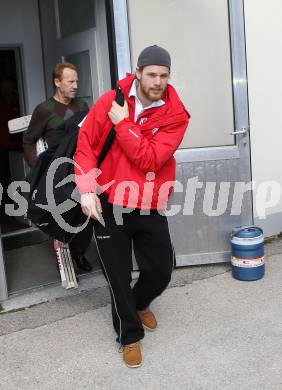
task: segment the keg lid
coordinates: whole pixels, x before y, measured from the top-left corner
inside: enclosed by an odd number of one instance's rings
[[[259,227],[255,226],[243,225],[241,226],[235,227],[232,231],[232,237],[245,238],[251,238],[258,237],[263,235],[263,230]]]

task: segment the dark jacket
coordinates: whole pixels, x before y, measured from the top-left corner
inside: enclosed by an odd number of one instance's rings
[[[28,203],[28,210],[27,215],[30,220],[43,231],[52,237],[64,242],[69,242],[75,233],[64,229],[58,221],[61,217],[68,224],[73,225],[74,220],[76,227],[85,222],[86,218],[82,212],[80,203],[74,202],[74,197],[78,202],[78,191],[75,195],[74,169],[72,159],[76,148],[77,138],[79,128],[78,125],[88,112],[86,111],[76,113],[54,131],[47,150],[39,155],[35,165],[31,170],[27,178],[30,185],[30,191],[26,196]],[[57,207],[66,201],[71,202],[71,207],[60,216]],[[63,158],[65,162],[60,162],[50,180],[50,167],[59,162],[58,158]],[[70,178],[72,180],[61,185],[62,179]],[[47,190],[51,197],[48,198]],[[46,206],[43,209],[40,205]]]

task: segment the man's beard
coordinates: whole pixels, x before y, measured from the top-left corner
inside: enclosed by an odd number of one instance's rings
[[[141,93],[142,93],[145,98],[153,102],[153,101],[157,101],[161,99],[164,93],[164,89],[161,88],[159,89],[158,90],[159,93],[156,95],[151,91],[155,89],[154,88],[150,88],[146,90],[143,86],[142,83],[142,81],[140,81],[139,84]]]

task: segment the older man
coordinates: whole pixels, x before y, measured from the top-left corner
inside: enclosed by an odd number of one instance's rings
[[[166,207],[173,185],[176,164],[173,154],[180,144],[188,124],[189,116],[175,90],[168,82],[170,76],[171,60],[169,53],[161,47],[154,45],[144,49],[138,59],[136,72],[117,82],[125,97],[125,102],[122,107],[115,102],[115,91],[110,91],[100,97],[88,115],[80,131],[75,158],[80,168],[76,170],[76,181],[81,194],[81,204],[83,212],[95,219],[94,228],[98,251],[102,268],[109,284],[112,301],[113,324],[118,336],[118,340],[123,349],[124,362],[129,367],[139,367],[142,361],[140,341],[144,336],[144,328],[155,330],[157,326],[157,321],[149,306],[153,300],[163,292],[169,283],[174,265],[174,253],[170,238],[167,220],[162,212]],[[100,167],[101,172],[96,172],[97,180],[90,180],[95,177],[93,168],[97,167],[97,158],[107,134],[114,124],[116,137]],[[133,246],[140,273],[139,278],[132,289],[131,285],[132,253]],[[96,196],[102,188],[106,189],[102,195]],[[122,224],[118,217],[121,213],[123,217]]]
[[[88,112],[88,106],[86,102],[80,99],[75,98],[78,88],[78,76],[76,68],[72,63],[60,63],[55,66],[53,73],[54,95],[49,99],[39,104],[34,111],[28,128],[23,137],[24,158],[29,166],[33,166],[37,158],[37,153],[36,146],[37,142],[41,137],[49,146],[54,136],[56,138],[56,128],[60,127],[77,112]],[[92,235],[91,223],[89,226],[81,232],[76,235],[70,244],[70,250],[73,258],[78,268],[85,271],[90,271],[93,269],[85,257],[84,254],[90,242]]]

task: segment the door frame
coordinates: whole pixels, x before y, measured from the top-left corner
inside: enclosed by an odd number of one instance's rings
[[[244,5],[243,0],[226,0],[228,3],[228,7],[230,46],[232,75],[234,122],[234,129],[225,129],[230,133],[236,130],[246,129],[245,134],[235,134],[234,145],[196,148],[177,150],[175,154],[176,161],[179,165],[183,163],[200,162],[226,160],[240,160],[240,167],[238,164],[238,172],[245,172],[244,177],[251,181],[251,169],[249,131],[248,96],[246,56],[245,47],[246,47],[245,34]],[[125,73],[131,71],[130,42],[128,17],[126,0],[113,0],[114,18],[115,24],[118,72],[119,77],[123,77]],[[177,255],[177,266],[183,266],[193,264],[197,264],[221,262],[230,260],[230,251],[225,251],[214,253],[198,253]],[[245,218],[244,223],[253,224],[253,194],[251,190],[247,196],[246,204],[250,212]]]
[[[129,34],[129,27],[127,7],[127,0],[113,0],[113,9],[115,36],[115,44],[117,60],[118,79],[125,77],[126,73],[131,71],[131,60]]]

